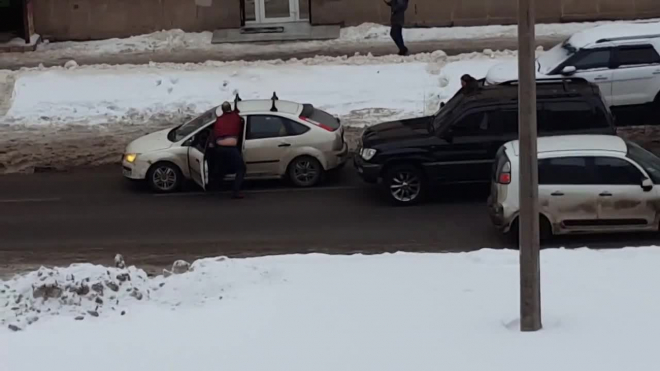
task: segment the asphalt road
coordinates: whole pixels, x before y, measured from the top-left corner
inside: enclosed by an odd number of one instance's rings
[[[30,268],[42,264],[52,265],[83,261],[111,264],[115,253],[124,254],[129,263],[152,267],[165,266],[180,258],[192,260],[204,256],[246,256],[287,253],[373,253],[403,251],[431,251],[435,252],[468,251],[483,248],[514,248],[512,244],[491,227],[485,208],[486,189],[482,187],[439,188],[433,200],[425,205],[403,208],[389,206],[374,188],[362,184],[350,166],[324,187],[304,190],[288,188],[279,182],[257,182],[248,184],[247,199],[231,201],[227,194],[205,194],[192,187],[185,192],[173,195],[154,195],[138,185],[128,183],[121,178],[118,165],[63,173],[48,173],[28,175],[8,175],[0,177],[0,270]],[[607,248],[660,243],[660,236],[654,234],[559,238],[553,241],[550,246]]]

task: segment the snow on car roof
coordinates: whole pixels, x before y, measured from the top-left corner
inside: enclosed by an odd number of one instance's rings
[[[649,35],[660,35],[660,22],[653,22],[651,23],[617,23],[604,25],[581,31],[576,33],[569,38],[569,43],[574,47],[578,49],[586,47],[596,43],[598,40],[610,38],[642,36]]]
[[[607,151],[627,153],[627,146],[623,139],[617,136],[611,135],[566,135],[564,136],[558,136],[542,137],[538,138],[537,145],[538,153],[565,151]],[[519,156],[519,140],[509,142],[515,156]]]

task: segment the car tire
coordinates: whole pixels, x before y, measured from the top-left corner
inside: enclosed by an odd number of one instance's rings
[[[316,159],[310,156],[302,156],[294,159],[288,166],[287,172],[290,182],[297,187],[306,188],[316,186],[322,181],[324,174],[324,169],[320,162]]]
[[[159,193],[170,193],[179,191],[183,182],[183,176],[178,166],[168,162],[160,162],[152,165],[147,173],[147,182],[152,191]]]
[[[550,240],[553,236],[552,226],[547,217],[541,214],[539,217],[539,236],[540,242],[544,242]],[[507,233],[511,240],[518,245],[519,243],[519,228],[518,217],[513,222],[510,229],[508,233]]]
[[[409,206],[418,204],[424,200],[427,192],[427,183],[424,173],[418,167],[411,164],[404,164],[394,166],[386,171],[386,175],[384,179],[385,191],[389,199],[394,205],[401,206]]]

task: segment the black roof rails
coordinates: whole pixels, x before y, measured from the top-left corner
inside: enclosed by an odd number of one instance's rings
[[[605,38],[597,40],[596,43],[600,43],[616,41],[634,40],[639,39],[645,39],[660,38],[660,34],[649,34],[647,35],[625,36],[617,37]]]
[[[272,106],[270,110],[272,112],[278,112],[277,107],[276,109],[275,101],[280,99],[277,96],[275,92],[274,91],[272,98],[271,97],[272,105]]]
[[[588,80],[578,77],[560,77],[556,78],[536,78],[536,84],[541,84],[562,83],[582,84],[584,85],[589,84]],[[518,85],[520,81],[516,80],[510,80],[496,85]]]
[[[238,108],[238,102],[242,101],[242,100],[237,92],[234,101],[234,112],[238,113],[240,112]]]

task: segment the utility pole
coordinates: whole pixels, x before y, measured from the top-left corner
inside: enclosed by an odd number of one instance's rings
[[[541,320],[539,238],[538,177],[537,148],[536,73],[535,58],[535,0],[518,0],[518,30],[519,106],[520,177],[519,182],[520,191],[519,240],[520,262],[520,279],[521,331],[539,331],[542,327]]]

